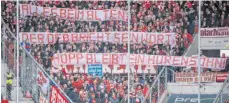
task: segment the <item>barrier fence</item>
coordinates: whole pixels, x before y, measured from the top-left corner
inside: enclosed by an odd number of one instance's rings
[[[162,96],[166,96],[166,91],[165,91],[167,87],[167,79],[168,81],[167,74],[167,68],[165,67],[159,67],[158,70],[160,71],[156,78],[155,78],[153,83],[150,87],[146,95],[144,96],[143,103],[159,103],[157,102],[161,103],[164,97]]]
[[[15,45],[16,41],[15,33],[12,33],[8,26],[5,23],[3,19],[1,19],[3,28],[1,28],[2,32],[2,40],[1,44],[3,50],[1,51],[3,55],[2,54],[2,59],[7,65],[9,69],[5,71],[9,71],[12,72],[14,78],[18,77],[19,76],[19,85],[14,84],[17,81],[13,80],[13,84],[12,89],[8,89],[3,92],[2,91],[3,95],[7,96],[7,92],[8,93],[12,90],[16,90],[17,86],[19,86],[21,90],[16,92],[22,92],[24,97],[27,97],[31,93],[31,97],[35,103],[37,103],[43,101],[49,102],[52,100],[49,100],[51,97],[50,93],[51,89],[50,89],[52,84],[52,87],[59,87],[55,89],[60,93],[58,94],[62,95],[64,99],[65,98],[67,102],[72,103],[73,103],[71,100],[64,92],[60,87],[49,75],[44,69],[31,55],[23,46],[20,46],[19,55],[20,62],[19,65],[19,74],[20,75],[16,75],[16,43]],[[14,99],[19,98],[18,96],[17,98],[16,93],[11,95],[11,96],[15,97],[11,99]],[[57,103],[55,102],[53,101],[53,103]]]
[[[4,75],[4,81],[2,81],[2,95],[9,99],[14,100],[16,100],[16,94],[12,93],[12,92],[16,90],[16,86],[18,86],[15,84],[16,72],[16,64],[15,66],[16,53],[14,52],[15,50],[15,42],[16,42],[15,38],[13,38],[8,29],[5,28],[3,24],[1,30],[2,31],[1,34],[1,38],[2,36],[1,41],[2,41],[1,44],[2,47],[0,48],[2,49],[1,54],[2,62],[6,64],[6,66],[2,67],[2,71],[1,69],[2,75]],[[7,74],[10,74],[8,73],[12,74],[13,80],[12,85],[7,85],[6,80],[7,82]]]
[[[214,101],[214,103],[228,103],[229,101],[229,75],[228,75],[222,86],[220,90],[216,96],[216,97]]]

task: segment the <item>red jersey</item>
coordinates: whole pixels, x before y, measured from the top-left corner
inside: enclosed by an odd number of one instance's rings
[[[9,103],[8,100],[1,100],[1,103]]]

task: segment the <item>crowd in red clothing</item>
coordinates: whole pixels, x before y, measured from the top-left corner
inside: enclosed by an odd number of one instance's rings
[[[51,62],[53,54],[59,52],[79,52],[86,53],[84,52],[95,53],[123,53],[127,52],[127,44],[117,44],[106,42],[94,42],[70,43],[56,43],[55,45],[47,44],[43,45],[31,44],[27,41],[26,43],[27,49],[45,68],[50,74],[50,75],[62,88],[72,100],[79,103],[87,101],[90,103],[99,103],[97,102],[105,103],[109,102],[116,103],[127,100],[127,78],[118,76],[105,75],[101,78],[96,77],[80,73],[67,73],[63,71],[59,71],[55,73],[50,73]],[[162,33],[174,32],[176,39],[173,46],[167,43],[161,44],[145,44],[143,43],[131,44],[131,53],[139,54],[166,55],[176,55],[181,56],[192,42],[193,40],[193,36],[197,33],[198,21],[198,12],[197,7],[198,3],[195,1],[183,1],[179,2],[175,1],[153,1],[147,2],[135,1],[131,3],[131,31],[136,32],[153,32]],[[54,17],[34,16],[28,16],[25,18],[20,18],[20,32],[43,32],[47,31],[52,32],[93,32],[116,31],[127,31],[128,26],[126,21],[115,20],[103,21],[73,21],[73,23],[69,25],[70,21],[65,19],[58,19]],[[122,1],[117,2],[107,1],[92,2],[84,1],[46,1],[48,2],[40,1],[20,1],[20,3],[29,4],[46,7],[71,8],[97,10],[104,9],[118,9],[127,10],[127,1]],[[141,103],[148,92],[150,84],[154,81],[151,76],[145,77],[143,76],[132,79],[131,92],[131,99],[132,103]],[[16,31],[16,19],[15,6],[16,2],[6,1],[8,2],[2,1],[2,9],[3,7],[2,16],[14,34]],[[147,101],[149,102],[149,97],[147,97]],[[50,23],[52,20],[54,24]],[[92,44],[94,48],[91,49]]]

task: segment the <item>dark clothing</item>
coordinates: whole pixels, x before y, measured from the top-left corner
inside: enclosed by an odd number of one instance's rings
[[[7,97],[10,101],[11,99],[11,94],[12,88],[12,84],[8,84],[6,85],[7,89]]]

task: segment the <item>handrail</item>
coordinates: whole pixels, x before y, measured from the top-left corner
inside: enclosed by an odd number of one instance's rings
[[[215,98],[213,103],[218,103],[218,99],[220,95],[223,91],[224,87],[225,87],[227,82],[229,82],[229,71],[228,74],[227,79],[226,79],[221,87],[221,88],[218,93],[217,92],[216,98]]]
[[[154,86],[155,87],[156,84],[158,80],[158,78],[159,80],[162,73],[162,71],[163,73],[166,68],[164,65],[163,69],[162,69],[157,77],[154,81],[146,95],[147,97],[152,90]],[[146,97],[144,97],[143,103],[147,102],[146,101]],[[158,86],[158,88],[159,88],[159,87]]]
[[[38,66],[40,71],[41,70],[51,81],[52,82],[53,82],[55,86],[57,86],[63,95],[67,98],[70,103],[74,103],[66,94],[60,87],[49,75],[40,65],[33,57],[25,48],[20,46],[21,49],[35,62],[35,64],[39,65]],[[1,21],[2,23],[9,32],[14,39],[17,40],[14,34],[15,33],[12,33],[8,26],[8,24],[7,26],[2,18],[1,17]]]

